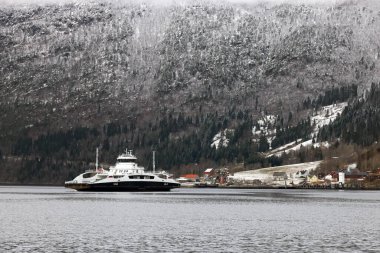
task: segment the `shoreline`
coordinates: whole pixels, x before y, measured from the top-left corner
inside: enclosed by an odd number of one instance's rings
[[[260,186],[244,185],[220,185],[216,187],[214,186],[192,186],[180,187],[183,188],[207,188],[234,189],[271,189],[292,190],[380,190],[380,187],[353,187],[349,186],[343,187],[333,187],[323,186],[325,187],[319,186],[311,186],[307,187],[303,186],[270,186],[264,185]]]
[[[380,188],[366,188],[346,187],[341,188],[321,187],[272,187],[254,186],[221,186],[215,188],[228,189],[271,189],[290,190],[337,190],[361,190],[365,191],[380,190]],[[196,188],[198,187],[193,187]],[[203,187],[206,188],[208,187]]]
[[[202,187],[194,186],[189,186],[181,187],[179,188],[186,189],[192,189],[190,188],[199,189],[254,189],[258,189],[263,190],[267,189],[290,190],[351,190],[358,191],[356,190],[369,191],[379,191],[380,187],[378,188],[370,188],[348,187],[338,188],[326,187],[298,187],[290,186],[286,187],[282,186],[274,187],[276,186],[260,186],[240,185],[242,186],[236,185],[232,185],[228,186],[224,185],[219,185],[218,187],[212,186],[200,186]],[[0,187],[3,186],[23,186],[46,187],[61,187],[65,188],[63,184],[30,184],[14,183],[0,182]]]

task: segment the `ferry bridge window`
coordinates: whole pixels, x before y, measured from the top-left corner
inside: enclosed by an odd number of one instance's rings
[[[129,176],[130,179],[144,179],[144,176]]]
[[[131,163],[136,161],[133,159],[119,159],[116,161],[124,163],[130,162]]]
[[[87,174],[83,174],[83,178],[88,178],[92,177],[96,175],[96,173],[85,173]]]

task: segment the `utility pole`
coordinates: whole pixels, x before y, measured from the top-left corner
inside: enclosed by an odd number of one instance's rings
[[[153,173],[155,173],[155,152],[157,151],[153,151]]]
[[[96,171],[98,171],[98,148],[96,148]]]

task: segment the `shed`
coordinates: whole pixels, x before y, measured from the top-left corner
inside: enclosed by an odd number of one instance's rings
[[[273,175],[273,180],[276,181],[282,181],[288,179],[288,177],[286,173],[287,172],[274,172]]]
[[[214,169],[213,168],[209,168],[205,170],[204,173],[205,175],[209,175],[213,173],[214,171]]]

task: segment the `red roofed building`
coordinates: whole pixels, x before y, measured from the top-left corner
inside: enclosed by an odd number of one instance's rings
[[[195,180],[199,178],[200,177],[196,174],[186,174],[182,176],[180,176],[188,179],[192,179]]]
[[[186,174],[184,175],[183,175],[179,178],[176,180],[179,182],[195,182],[199,181],[199,176],[196,174]]]

